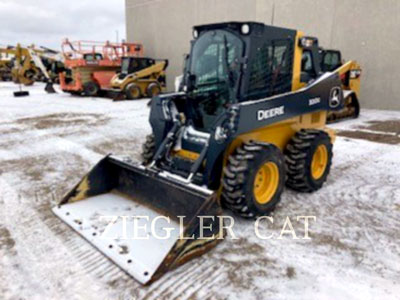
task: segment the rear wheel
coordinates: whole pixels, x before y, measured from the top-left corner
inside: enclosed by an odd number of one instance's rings
[[[244,218],[252,218],[266,214],[273,210],[279,201],[284,187],[285,175],[284,157],[280,150],[274,145],[255,142],[251,142],[242,144],[230,157],[227,165],[224,170],[223,182],[222,199],[222,204]]]
[[[127,99],[132,100],[139,99],[141,96],[141,91],[138,85],[134,83],[131,83],[126,87],[125,92]]]
[[[95,96],[99,94],[100,88],[98,84],[92,81],[91,81],[84,83],[83,86],[84,95],[87,96]]]
[[[63,91],[67,93],[68,93],[73,96],[80,96],[81,94],[81,92],[77,91]]]
[[[157,83],[153,82],[154,83],[150,83],[147,88],[147,94],[149,98],[159,95],[161,93],[161,89],[159,85]]]
[[[153,134],[151,134],[146,136],[146,140],[144,144],[142,146],[142,155],[141,153],[143,164],[145,165],[149,164],[152,160],[154,156],[155,152],[155,139]]]
[[[287,146],[285,152],[285,157],[288,177],[286,185],[294,190],[302,192],[312,192],[321,188],[325,182],[329,174],[333,155],[332,150],[333,146],[329,136],[326,132],[318,130],[306,129],[296,133]]]

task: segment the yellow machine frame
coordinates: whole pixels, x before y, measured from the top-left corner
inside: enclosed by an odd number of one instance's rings
[[[113,77],[111,81],[111,85],[113,89],[116,89],[122,92],[126,89],[129,84],[134,83],[139,86],[142,95],[147,95],[147,87],[152,83],[158,83],[157,78],[165,74],[164,70],[167,64],[167,61],[160,61],[147,68],[131,74],[127,75],[124,79],[120,80],[118,77],[118,74]],[[165,92],[165,87],[160,85],[161,92]]]

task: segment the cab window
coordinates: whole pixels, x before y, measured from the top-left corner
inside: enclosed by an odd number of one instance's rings
[[[266,97],[286,92],[291,90],[292,78],[293,48],[292,50],[291,40],[272,40],[274,41],[269,41],[257,49],[254,60],[250,63],[250,76],[248,94],[249,99],[253,98]]]
[[[303,53],[302,60],[302,72],[305,72],[309,73],[314,71],[312,57],[311,52],[307,50],[306,49]]]
[[[323,57],[323,60],[321,68],[323,72],[329,72],[333,71],[339,67],[340,67],[341,63],[341,56],[340,52],[336,51],[327,51]]]

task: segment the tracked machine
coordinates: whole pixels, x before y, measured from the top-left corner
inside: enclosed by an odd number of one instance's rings
[[[112,78],[121,68],[122,57],[139,57],[143,56],[143,46],[138,43],[121,43],[101,42],[79,41],[70,41],[66,38],[62,44],[62,51],[65,58],[65,72],[60,73],[60,83],[61,89],[65,92],[77,95],[94,96],[98,95],[103,91],[110,88],[110,83]]]
[[[224,237],[224,224],[221,220],[222,206],[245,218],[253,218],[270,213],[279,202],[285,185],[295,191],[308,193],[318,190],[324,185],[330,171],[335,133],[325,127],[328,111],[341,111],[344,106],[344,94],[341,76],[336,72],[320,72],[318,40],[298,31],[249,22],[231,22],[194,27],[194,37],[183,77],[183,91],[159,96],[153,98],[150,115],[152,131],[143,146],[143,162],[139,163],[111,155],[104,158],[67,194],[53,211],[57,215],[124,270],[143,284],[149,284],[166,272],[211,249]],[[302,67],[303,55],[307,50],[311,55],[315,74],[304,74]],[[142,228],[147,239],[127,238],[125,228],[136,231]],[[101,220],[107,216],[112,219],[110,225]]]
[[[327,122],[332,123],[347,119],[358,118],[361,110],[359,101],[360,97],[360,87],[361,69],[359,64],[355,61],[343,61],[341,52],[337,50],[327,50],[321,48],[319,52],[320,54],[320,66],[321,72],[334,72],[338,73],[341,79],[344,96],[345,105],[343,109],[339,111],[329,111],[327,118]],[[308,58],[307,53],[304,57],[304,68],[307,69],[309,68]]]

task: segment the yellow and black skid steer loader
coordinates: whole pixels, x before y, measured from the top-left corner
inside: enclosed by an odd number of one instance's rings
[[[108,90],[110,94],[114,95],[114,100],[121,100],[125,99],[130,100],[135,100],[144,97],[151,98],[158,95],[163,92],[165,92],[166,86],[166,80],[165,71],[168,66],[168,60],[157,60],[146,57],[122,57],[121,71],[111,79],[111,90]]]
[[[279,202],[285,185],[299,192],[312,192],[322,188],[330,171],[335,133],[325,127],[328,112],[344,108],[344,97],[340,75],[336,72],[320,72],[318,39],[305,36],[302,32],[251,22],[228,22],[194,27],[194,37],[183,77],[184,91],[157,96],[152,99],[150,118],[152,131],[143,146],[143,162],[139,163],[107,156],[75,186],[52,211],[119,266],[143,284],[149,284],[166,272],[214,247],[225,235],[221,207],[229,208],[242,217],[251,218],[268,214]],[[302,74],[302,59],[304,51],[310,51],[316,75]],[[134,233],[140,229],[147,239],[139,239]],[[127,231],[137,238],[129,239]]]

